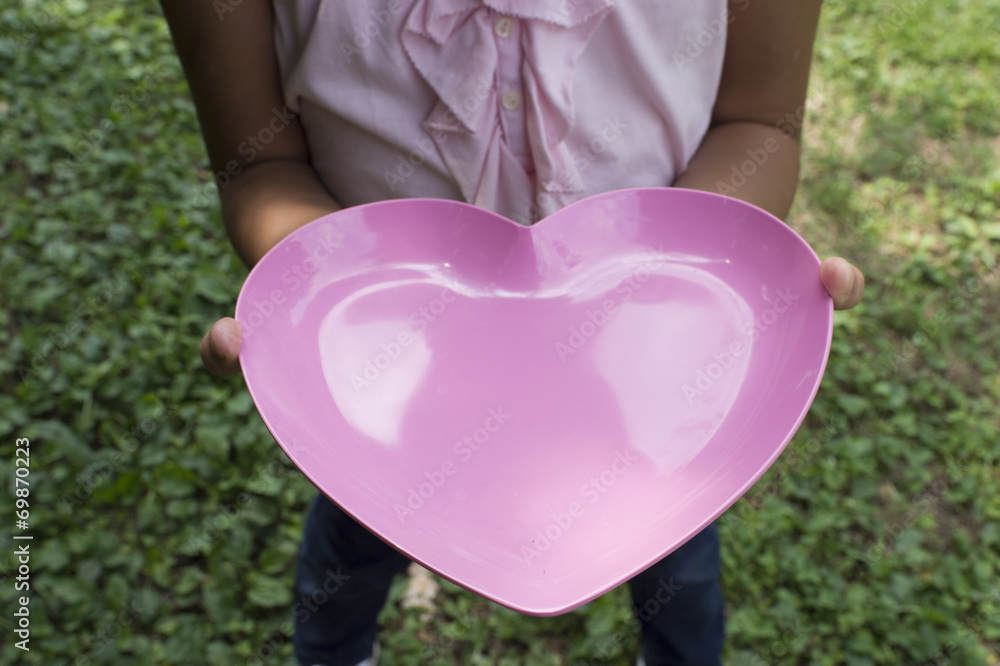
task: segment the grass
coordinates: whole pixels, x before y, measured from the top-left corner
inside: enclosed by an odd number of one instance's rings
[[[294,555],[312,486],[284,459],[261,424],[240,377],[218,381],[201,370],[196,343],[211,321],[232,309],[244,272],[224,237],[191,102],[158,8],[153,2],[56,0],[0,5],[0,194],[4,202],[0,225],[0,457],[12,461],[16,437],[31,437],[31,653],[13,648],[16,563],[11,528],[0,535],[1,662],[36,664],[292,664],[288,636]],[[804,426],[776,466],[721,520],[729,629],[727,664],[995,664],[1000,654],[1000,422],[1000,266],[1000,115],[1000,2],[908,1],[889,5],[852,0],[825,6],[812,80],[802,182],[790,221],[822,255],[848,255],[867,272],[869,289],[859,309],[837,315],[833,350],[821,391]],[[433,609],[404,606],[408,580],[400,578],[383,615],[384,664],[631,664],[639,641],[621,588],[568,615],[543,619],[521,616],[441,581]],[[6,473],[5,514],[14,490]]]

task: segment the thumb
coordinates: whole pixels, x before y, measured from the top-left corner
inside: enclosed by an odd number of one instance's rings
[[[200,345],[200,353],[205,366],[212,373],[221,376],[226,376],[234,374],[240,370],[238,356],[242,340],[242,331],[238,322],[230,316],[217,321],[203,338]]]
[[[865,285],[864,276],[859,269],[841,257],[831,257],[822,262],[820,269],[820,276],[821,280],[834,300],[834,309],[843,310],[852,308],[861,301]]]

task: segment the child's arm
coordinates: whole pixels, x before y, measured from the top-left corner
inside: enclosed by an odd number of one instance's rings
[[[801,122],[804,111],[813,43],[822,0],[773,0],[769,2],[743,1],[729,3],[735,19],[729,26],[722,79],[710,129],[686,170],[674,186],[718,192],[720,182],[735,188],[735,192],[725,188],[725,193],[756,205],[779,217],[784,217],[790,208],[798,182]],[[849,309],[860,301],[864,287],[864,277],[858,269],[841,258],[831,258],[823,262],[820,274],[838,309]],[[756,170],[737,183],[732,182],[733,166],[738,172],[748,159]]]
[[[213,173],[227,172],[228,183],[219,190],[226,231],[239,256],[251,266],[292,230],[340,208],[324,187],[308,160],[308,151],[298,119],[289,117],[283,100],[274,47],[272,6],[269,0],[244,0],[234,10],[219,16],[207,0],[161,0],[161,4],[194,98]],[[225,318],[216,323],[202,341],[201,354],[208,369],[218,374],[231,374],[239,370],[237,356],[242,335],[234,319]],[[265,145],[260,138],[273,137]]]

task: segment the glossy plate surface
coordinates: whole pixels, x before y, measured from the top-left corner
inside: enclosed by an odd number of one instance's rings
[[[827,359],[832,334],[832,302],[819,280],[817,255],[788,226],[759,209],[726,197],[687,190],[659,188],[615,191],[585,199],[528,228],[468,204],[441,200],[395,200],[351,208],[314,221],[283,240],[253,269],[241,292],[235,313],[245,332],[240,361],[251,395],[268,428],[291,459],[326,495],[393,546],[460,585],[516,610],[541,616],[566,612],[609,590],[675,549],[734,503],[775,460],[802,421],[817,391]]]

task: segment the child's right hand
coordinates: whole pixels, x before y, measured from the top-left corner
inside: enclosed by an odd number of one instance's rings
[[[203,338],[200,345],[200,353],[205,366],[212,373],[221,376],[228,376],[234,374],[240,370],[238,355],[242,340],[242,332],[239,323],[230,316],[217,321]]]

